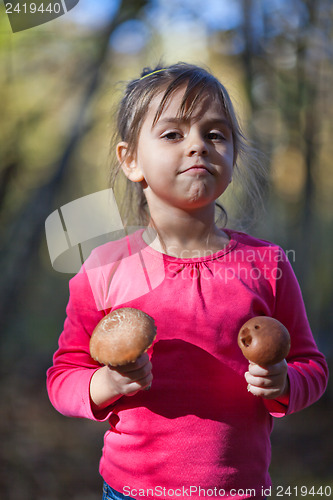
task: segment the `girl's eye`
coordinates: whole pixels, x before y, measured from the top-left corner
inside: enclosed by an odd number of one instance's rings
[[[213,131],[215,132],[209,132],[207,136],[209,139],[210,140],[217,141],[221,141],[225,140],[225,138],[224,134],[220,133],[221,132],[217,132]]]
[[[172,132],[168,132],[162,136],[162,138],[171,141],[176,140],[182,137],[180,133],[175,131],[170,131]]]

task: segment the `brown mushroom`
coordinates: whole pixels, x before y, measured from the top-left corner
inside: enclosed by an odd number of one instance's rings
[[[140,310],[132,308],[121,308],[113,311],[105,316],[94,329],[90,342],[90,353],[93,359],[104,365],[118,366],[133,362],[151,346],[156,336],[156,327],[152,317]]]
[[[250,318],[241,328],[238,335],[238,344],[245,358],[254,363],[264,367],[278,363],[284,359],[288,355],[290,348],[290,336],[288,331],[284,325],[274,318],[262,316]]]

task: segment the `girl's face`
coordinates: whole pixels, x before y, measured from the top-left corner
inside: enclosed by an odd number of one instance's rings
[[[135,157],[125,160],[123,167],[125,173],[130,180],[143,182],[148,204],[150,209],[173,207],[188,211],[201,208],[211,204],[225,191],[231,179],[233,167],[233,145],[232,132],[227,121],[220,102],[206,94],[188,120],[176,118],[186,88],[180,88],[173,95],[165,107],[157,123],[153,125],[154,118],[163,94],[159,94],[152,99],[145,119],[140,132],[137,149]],[[120,149],[117,156],[122,157]]]

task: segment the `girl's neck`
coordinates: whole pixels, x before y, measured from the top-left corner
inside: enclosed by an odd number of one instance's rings
[[[215,207],[214,205],[203,210],[188,212],[173,210],[173,214],[162,212],[158,212],[154,213],[149,225],[143,234],[143,239],[154,249],[160,252],[177,257],[182,257],[186,254],[187,258],[205,256],[211,253],[215,253],[223,248],[228,244],[229,240],[228,236],[220,229],[216,225],[214,220],[215,212]]]

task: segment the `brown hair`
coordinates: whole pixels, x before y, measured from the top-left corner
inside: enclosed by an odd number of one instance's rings
[[[228,93],[220,81],[208,71],[198,66],[181,62],[170,66],[158,66],[153,69],[145,67],[140,77],[129,82],[126,88],[118,110],[117,119],[117,136],[114,140],[113,147],[119,139],[128,143],[127,155],[135,154],[141,129],[151,100],[164,89],[164,93],[154,119],[154,124],[157,122],[170,98],[181,86],[186,88],[178,114],[180,118],[188,119],[202,98],[207,92],[220,102],[230,126],[232,134],[234,151],[234,174],[244,181],[245,176],[238,164],[238,159],[251,150],[238,122],[234,108]],[[149,216],[147,202],[140,182],[132,182],[126,178],[126,187],[121,210],[124,220],[124,224],[148,224]],[[254,196],[257,201],[261,198],[259,183],[254,179],[255,175],[248,175],[247,181],[243,182],[249,197]],[[122,168],[118,162],[111,171],[110,184],[114,189],[117,177]],[[222,205],[216,202],[224,217],[224,224],[227,220],[227,215]],[[251,173],[264,177],[263,169],[255,168],[256,172]],[[251,170],[251,161],[247,166],[247,170]],[[136,218],[132,219],[135,213]]]

